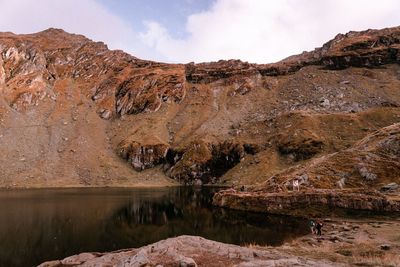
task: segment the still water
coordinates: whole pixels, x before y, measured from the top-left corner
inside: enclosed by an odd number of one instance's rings
[[[202,188],[178,187],[180,188],[138,189],[106,188],[102,189],[46,189],[24,190],[0,190],[0,266],[34,266],[44,261],[63,258],[70,255],[86,251],[110,251],[123,248],[138,247],[170,237],[181,235],[198,235],[213,240],[241,245],[248,244],[277,245],[306,233],[308,229],[304,220],[295,218],[234,211],[211,207],[212,194],[218,189],[212,188]]]

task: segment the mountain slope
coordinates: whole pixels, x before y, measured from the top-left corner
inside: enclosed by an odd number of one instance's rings
[[[111,51],[102,43],[95,43],[84,37],[53,29],[29,35],[0,34],[0,146],[4,156],[0,158],[0,186],[103,186],[170,185],[178,182],[187,184],[220,183],[243,185],[262,182],[314,163],[318,158],[344,152],[372,132],[400,121],[400,27],[380,30],[371,30],[338,35],[322,47],[284,60],[278,63],[257,65],[235,60],[196,64],[167,64],[141,60],[120,51]],[[399,165],[393,164],[394,181],[399,179]],[[336,178],[324,185],[337,187]],[[382,184],[366,184],[362,185],[376,187]]]

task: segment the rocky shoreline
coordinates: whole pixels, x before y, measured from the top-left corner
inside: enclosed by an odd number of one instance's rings
[[[131,249],[107,253],[83,253],[60,260],[42,263],[39,267],[56,267],[79,266],[129,266],[133,267],[146,266],[175,266],[184,267],[207,266],[279,266],[336,266],[331,262],[310,260],[303,257],[298,257],[288,254],[284,254],[275,249],[262,250],[262,249],[244,247],[217,242],[209,240],[196,236],[180,236],[175,238],[171,238],[137,249]]]
[[[325,219],[322,237],[310,234],[278,247],[263,247],[255,245],[239,246],[212,241],[196,236],[181,236],[160,241],[141,248],[135,248],[103,253],[94,252],[75,255],[59,260],[42,263],[40,267],[94,266],[175,266],[265,266],[400,266],[400,233],[393,230],[400,229],[400,221],[395,219],[389,220],[378,219],[373,220]]]
[[[243,192],[232,189],[228,189],[219,192],[214,195],[213,204],[217,206],[239,210],[286,215],[313,216],[321,216],[338,209],[378,212],[400,212],[400,200],[389,197],[377,191],[361,189],[359,190],[322,190],[324,189],[314,190],[272,193],[258,192]]]

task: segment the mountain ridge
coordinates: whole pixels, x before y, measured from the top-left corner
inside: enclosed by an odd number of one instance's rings
[[[264,181],[300,164],[306,164],[314,158],[338,152],[351,146],[373,131],[399,122],[400,95],[398,91],[400,80],[400,27],[340,34],[320,48],[287,58],[277,63],[255,64],[232,59],[206,63],[171,64],[142,60],[119,50],[109,50],[104,43],[92,41],[86,37],[51,28],[35,34],[19,35],[0,33],[0,122],[1,149],[7,156],[0,159],[0,164],[5,170],[0,176],[0,186],[24,187],[61,186],[142,186],[188,184],[207,184],[245,185]]]

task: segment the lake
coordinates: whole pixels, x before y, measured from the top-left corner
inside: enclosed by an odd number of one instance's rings
[[[59,259],[82,252],[93,251],[103,252],[146,245],[170,237],[182,235],[197,235],[213,240],[240,245],[255,244],[276,246],[308,232],[307,223],[304,219],[228,210],[211,206],[212,195],[218,188],[208,188],[176,187],[172,188],[141,189],[113,188],[46,189],[8,190],[0,190],[0,266],[34,266],[44,261]]]

